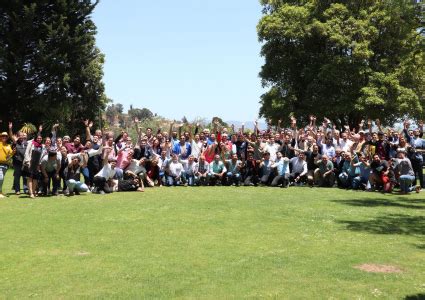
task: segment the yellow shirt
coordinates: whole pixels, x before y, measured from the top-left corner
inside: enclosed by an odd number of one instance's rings
[[[9,159],[12,157],[13,153],[12,149],[10,145],[2,142],[0,142],[0,164],[8,164]]]

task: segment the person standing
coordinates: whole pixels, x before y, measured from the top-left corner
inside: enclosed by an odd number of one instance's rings
[[[2,189],[4,180],[9,164],[10,159],[12,158],[13,152],[11,146],[7,143],[8,139],[8,133],[4,132],[0,134],[0,198],[4,198],[5,196]]]
[[[13,185],[16,195],[20,195],[20,189],[21,191],[20,182],[21,176],[23,181],[23,187],[24,193],[27,193],[27,174],[23,170],[23,163],[27,146],[28,145],[27,140],[27,134],[23,132],[18,132],[16,137],[13,133],[13,126],[12,122],[9,122],[9,137],[13,140],[13,144],[12,148],[14,151],[13,159],[14,179]]]

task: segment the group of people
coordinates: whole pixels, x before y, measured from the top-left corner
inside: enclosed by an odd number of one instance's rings
[[[316,117],[310,116],[308,125],[299,128],[295,118],[291,118],[290,127],[260,130],[255,126],[254,132],[246,132],[244,126],[239,129],[221,127],[218,121],[214,120],[212,129],[201,129],[200,125],[186,125],[187,130],[183,131],[184,124],[171,124],[169,132],[158,129],[155,133],[152,128],[141,130],[138,119],[134,120],[138,138],[134,142],[127,132],[122,131],[117,137],[112,131],[93,130],[93,122],[84,120],[85,131],[83,135],[58,137],[58,124],[54,125],[51,131],[43,136],[42,126],[30,141],[25,132],[13,133],[13,124],[9,122],[9,131],[1,133],[0,152],[0,197],[4,197],[2,191],[4,177],[9,167],[13,166],[14,175],[13,188],[18,196],[22,191],[32,198],[43,195],[63,193],[70,196],[84,192],[103,193],[126,191],[144,191],[145,187],[183,186],[265,186],[278,187],[301,186],[338,187],[346,189],[391,192],[396,187],[404,194],[414,191],[418,192],[424,187],[423,170],[425,151],[422,121],[413,129],[408,121],[403,122],[403,130],[382,129],[378,119],[374,124],[370,121],[360,123],[357,129],[346,126],[340,131],[326,117],[321,125],[316,125]]]

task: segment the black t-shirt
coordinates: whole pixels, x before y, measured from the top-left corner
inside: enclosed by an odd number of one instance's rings
[[[128,179],[130,180],[119,180],[118,183],[118,191],[137,191],[138,187],[139,186],[135,184],[133,179]]]
[[[307,153],[306,151],[306,156],[307,166],[308,170],[314,170],[319,167],[315,164],[315,158],[320,159],[321,157],[322,156],[318,153],[314,153],[309,151]]]
[[[373,171],[375,173],[379,175],[383,172],[387,171],[389,166],[387,161],[383,160],[379,161],[381,162],[377,162],[373,161],[371,164],[371,168]]]

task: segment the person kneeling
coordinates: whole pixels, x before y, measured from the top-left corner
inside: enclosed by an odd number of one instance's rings
[[[115,175],[116,160],[117,159],[113,158],[108,159],[109,152],[112,150],[108,149],[105,153],[105,157],[103,161],[103,167],[99,173],[95,175],[93,181],[95,188],[95,192],[99,192],[100,194],[111,193],[113,190],[113,179]]]
[[[80,181],[80,177],[81,169],[85,162],[81,162],[81,158],[78,156],[73,156],[67,167],[64,171],[64,175],[68,189],[68,196],[73,196],[74,194],[78,195],[82,192],[87,192],[88,190],[88,186]]]

